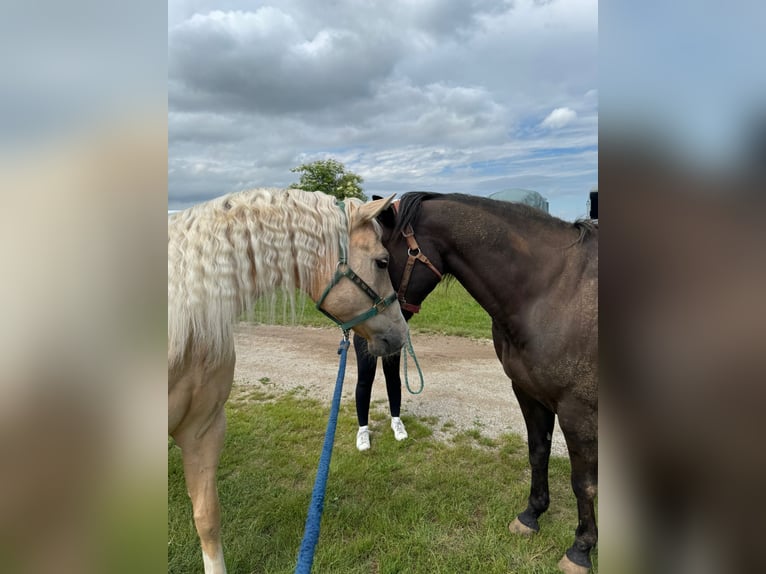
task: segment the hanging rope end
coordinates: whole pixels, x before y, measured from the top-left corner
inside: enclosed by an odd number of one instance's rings
[[[343,330],[343,338],[340,342],[338,350],[338,354],[340,355],[349,348],[350,344],[349,336],[349,330]]]
[[[401,353],[404,359],[402,363],[405,385],[408,391],[409,392],[414,395],[420,394],[424,388],[424,377],[417,358],[411,341],[409,329],[408,328],[406,342]],[[416,392],[410,387],[407,367],[408,355],[411,356],[417,369],[420,382],[420,387]]]

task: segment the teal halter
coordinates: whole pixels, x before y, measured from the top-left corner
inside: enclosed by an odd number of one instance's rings
[[[345,334],[353,327],[377,315],[397,299],[397,294],[393,293],[384,299],[379,296],[370,286],[349,267],[347,254],[344,246],[341,242],[339,259],[335,273],[333,277],[316,304],[316,308],[339,326]],[[332,289],[340,282],[343,277],[348,278],[373,300],[373,304],[370,309],[345,322],[340,320],[327,311],[320,307]],[[336,204],[345,215],[345,206],[343,200],[336,200]]]

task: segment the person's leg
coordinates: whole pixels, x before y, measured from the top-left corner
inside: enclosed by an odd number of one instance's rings
[[[398,353],[382,359],[390,410],[392,418],[391,427],[397,441],[405,440],[408,436],[403,423],[400,418],[401,398],[401,380],[399,372],[401,355],[402,354]]]
[[[357,380],[355,392],[356,408],[358,423],[360,427],[367,426],[369,421],[369,410],[371,398],[372,388],[376,372],[377,358],[368,352],[367,341],[361,336],[354,334],[354,347],[356,355],[357,365]]]
[[[397,353],[383,358],[382,361],[391,417],[399,418],[401,405],[401,380],[399,372],[400,368],[400,362],[401,354]]]
[[[367,341],[361,336],[354,334],[354,346],[357,362],[357,382],[355,392],[356,409],[359,428],[356,439],[357,450],[363,451],[370,449],[369,422],[369,410],[373,383],[376,372],[377,358],[368,352]]]

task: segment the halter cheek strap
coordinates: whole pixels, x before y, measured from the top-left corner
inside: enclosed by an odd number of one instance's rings
[[[353,327],[375,316],[380,313],[387,307],[396,300],[397,295],[394,293],[383,299],[344,262],[339,262],[338,267],[331,281],[326,288],[316,305],[317,309],[337,324],[343,331],[347,331]],[[330,292],[340,281],[344,277],[348,278],[372,299],[373,303],[371,308],[346,322],[340,320],[327,311],[320,307]]]
[[[406,293],[413,269],[416,261],[420,261],[426,265],[437,277],[440,281],[443,275],[422,252],[416,240],[412,226],[409,223],[406,228],[402,231],[402,235],[407,243],[408,249],[408,259],[405,266],[397,295],[401,308],[414,314],[420,311],[421,306],[406,302]],[[398,200],[392,204],[394,211],[398,214],[399,203]]]
[[[422,252],[415,238],[411,224],[401,233],[406,240],[408,247],[408,259],[406,263],[397,296],[403,309],[416,314],[420,309],[420,305],[411,304],[406,302],[406,292],[413,269],[416,261],[421,261],[441,280],[442,274]]]

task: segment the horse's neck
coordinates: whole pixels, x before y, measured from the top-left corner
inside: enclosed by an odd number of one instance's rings
[[[523,284],[530,279],[519,273],[519,269],[508,264],[509,258],[500,256],[501,252],[489,249],[481,250],[475,250],[470,246],[472,250],[464,251],[459,248],[448,251],[445,255],[445,271],[455,277],[475,300],[493,317],[499,316],[502,312],[510,308],[518,306],[517,295],[523,288]]]
[[[563,266],[563,250],[547,248],[538,244],[540,240],[529,223],[517,225],[499,225],[495,228],[478,225],[451,225],[445,228],[447,241],[443,247],[442,257],[445,262],[445,271],[455,276],[477,302],[492,316],[501,320],[515,315],[524,307],[530,303],[530,299],[555,280],[555,276]],[[565,238],[560,238],[562,247],[566,245]],[[469,216],[466,221],[473,221]]]

